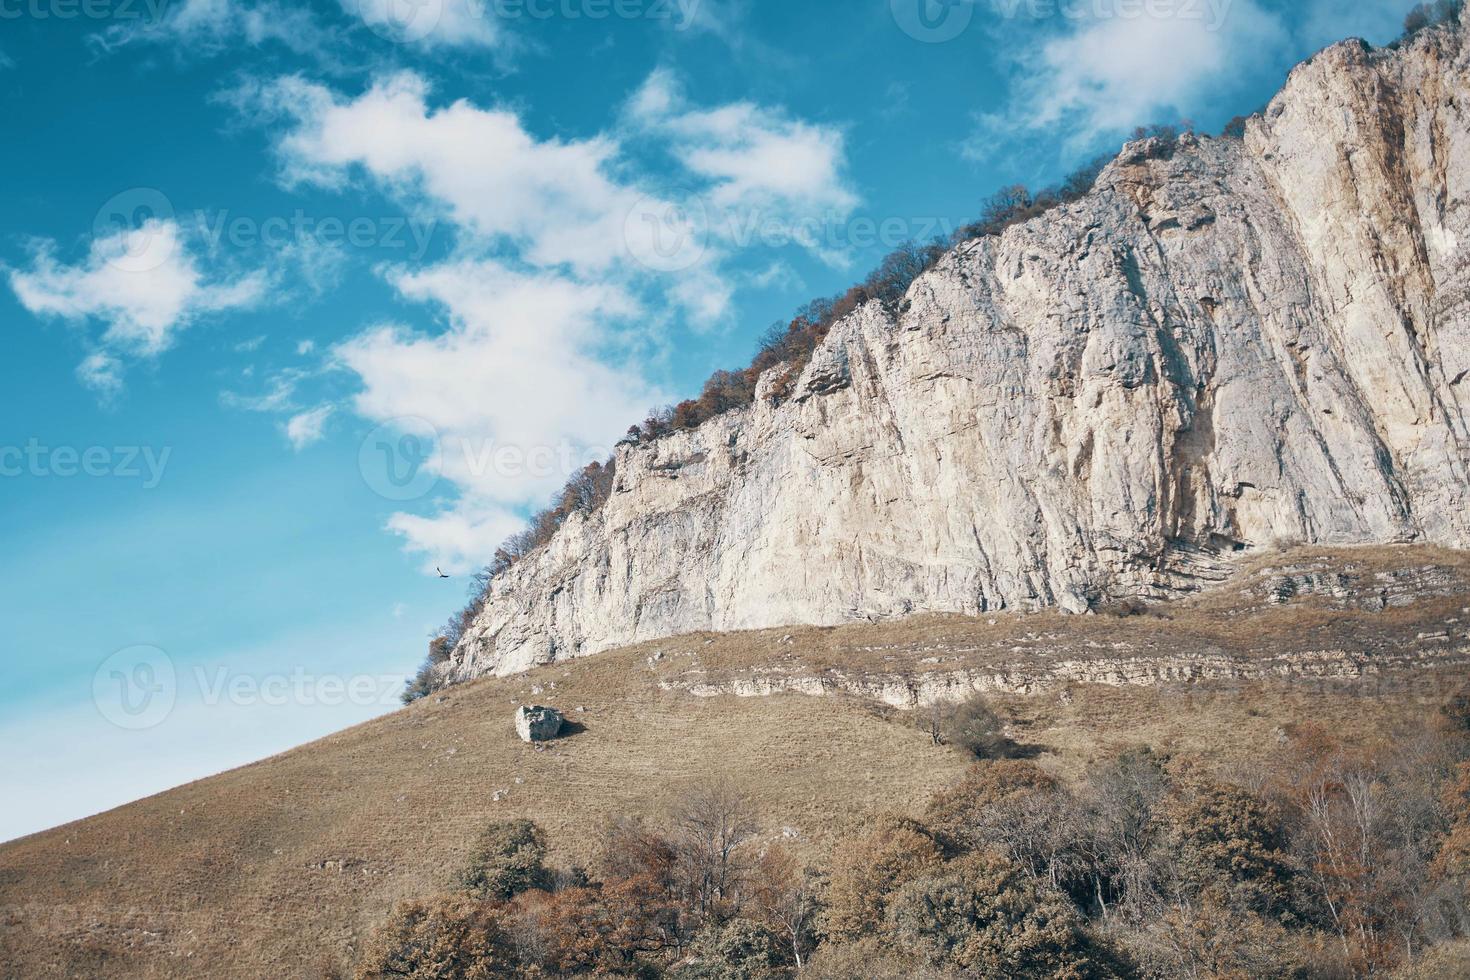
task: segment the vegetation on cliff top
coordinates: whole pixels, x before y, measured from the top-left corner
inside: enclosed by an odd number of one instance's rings
[[[863,281],[837,296],[814,300],[797,310],[791,321],[774,323],[761,337],[751,362],[743,369],[714,371],[697,398],[650,410],[644,421],[630,427],[622,443],[634,445],[652,443],[673,433],[693,429],[718,416],[752,404],[760,378],[768,371],[781,369],[770,391],[776,402],[786,399],[817,347],[839,321],[873,301],[897,311],[911,284],[957,245],[980,238],[998,236],[1012,226],[1040,217],[1060,206],[1080,200],[1092,191],[1098,177],[1114,156],[1107,154],[1097,157],[1054,186],[1033,192],[1022,184],[1002,188],[984,201],[979,218],[946,236],[926,243],[909,241],[888,254]],[[533,516],[524,530],[506,539],[491,562],[472,579],[468,603],[437,632],[428,656],[403,692],[403,703],[412,703],[441,687],[440,668],[487,602],[490,582],[548,541],[573,514],[592,514],[609,498],[616,483],[616,457],[589,465],[574,474],[550,506]],[[1193,131],[1188,122],[1179,125],[1140,127],[1132,140],[1151,139],[1155,155],[1172,155],[1182,134]]]

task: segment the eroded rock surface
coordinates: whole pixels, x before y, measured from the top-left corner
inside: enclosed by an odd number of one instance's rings
[[[1299,67],[1242,141],[1187,137],[1174,149],[1150,140],[1129,144],[1086,199],[953,251],[914,284],[897,312],[872,304],[835,326],[785,401],[762,394],[752,406],[652,444],[619,449],[617,491],[595,515],[571,519],[552,541],[495,582],[487,608],[458,646],[446,671],[453,680],[506,672],[678,633],[1047,606],[1083,611],[1109,598],[1176,596],[1224,578],[1237,557],[1290,544],[1430,543],[1459,549],[1470,544],[1466,395],[1470,385],[1470,208],[1470,57],[1461,28],[1425,32],[1395,53],[1340,43]]]
[[[524,742],[533,743],[554,740],[560,733],[564,723],[564,718],[560,712],[553,708],[523,705],[517,709],[514,720],[518,735]]]

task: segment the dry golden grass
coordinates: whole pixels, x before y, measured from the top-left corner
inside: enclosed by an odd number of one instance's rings
[[[975,620],[936,616],[902,623],[676,638],[469,686],[274,758],[0,847],[0,976],[291,977],[320,975],[323,965],[347,965],[368,931],[397,900],[445,889],[486,821],[525,815],[546,828],[558,863],[584,862],[594,854],[598,826],[617,813],[660,817],[682,790],[713,775],[729,776],[750,790],[765,817],[765,831],[819,861],[837,834],[880,810],[919,810],[934,790],[955,780],[969,763],[957,750],[933,746],[906,713],[850,696],[697,697],[686,689],[690,677],[716,682],[773,670],[796,676],[899,676],[1016,666],[1039,670],[1058,660],[1216,651],[1247,663],[1287,651],[1345,650],[1367,663],[1370,682],[1310,683],[1290,679],[1148,687],[1056,684],[1029,696],[997,696],[1018,741],[1036,748],[1041,763],[1066,775],[1119,746],[1145,744],[1234,768],[1273,750],[1280,726],[1312,719],[1357,739],[1380,739],[1423,718],[1461,680],[1465,632],[1457,621],[1470,593],[1464,556],[1413,548],[1336,554],[1370,570],[1433,563],[1455,575],[1450,592],[1384,612],[1345,611],[1313,597],[1274,607],[1241,594],[1239,582],[1155,616],[1071,618],[1047,614]],[[518,742],[511,727],[514,704],[531,701],[558,705],[585,729],[540,750]],[[1387,652],[1420,658],[1408,671]],[[1448,628],[1452,642],[1419,637]]]

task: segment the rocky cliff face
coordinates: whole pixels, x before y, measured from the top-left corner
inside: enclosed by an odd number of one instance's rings
[[[1128,145],[1087,198],[1006,232],[959,246],[913,285],[897,314],[871,304],[838,325],[818,350],[788,399],[774,401],[768,376],[754,406],[649,445],[620,449],[616,493],[595,515],[571,520],[549,544],[494,582],[488,607],[458,646],[447,669],[454,679],[501,673],[675,633],[893,617],[922,611],[969,612],[1052,605],[1079,612],[1108,596],[1171,596],[1222,576],[1234,555],[1291,544],[1429,543],[1470,547],[1470,446],[1465,401],[1470,389],[1470,49],[1465,29],[1428,31],[1394,53],[1343,42],[1302,65],[1241,141],[1186,137],[1174,151],[1151,140]]]

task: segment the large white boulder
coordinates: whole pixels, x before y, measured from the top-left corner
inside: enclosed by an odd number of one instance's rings
[[[515,721],[516,730],[521,739],[528,743],[548,741],[558,737],[564,721],[562,714],[554,708],[539,706],[527,706],[523,705],[516,710]]]

